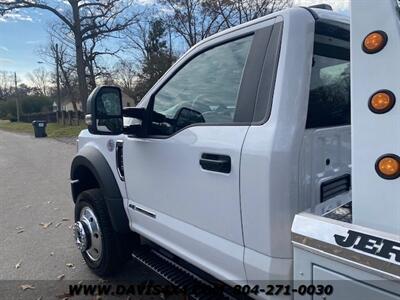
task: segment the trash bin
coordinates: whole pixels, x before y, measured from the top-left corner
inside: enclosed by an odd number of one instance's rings
[[[34,134],[36,138],[43,137],[47,137],[46,130],[47,122],[45,121],[38,120],[34,120],[32,123],[32,125],[34,129]]]

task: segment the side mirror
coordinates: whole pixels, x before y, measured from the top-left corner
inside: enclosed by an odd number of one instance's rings
[[[123,121],[122,98],[121,88],[112,86],[102,86],[96,88],[90,95],[87,102],[87,110],[88,114],[84,117],[90,133],[101,135],[118,135],[123,133]]]

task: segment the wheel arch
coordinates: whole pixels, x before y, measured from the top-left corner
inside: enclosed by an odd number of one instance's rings
[[[71,165],[70,177],[71,179],[71,190],[74,203],[76,202],[79,194],[86,190],[94,188],[99,188],[106,204],[113,228],[117,232],[121,232],[125,233],[130,231],[128,218],[126,214],[121,193],[114,175],[107,161],[101,153],[100,151],[92,147],[88,147],[81,150],[74,158]]]

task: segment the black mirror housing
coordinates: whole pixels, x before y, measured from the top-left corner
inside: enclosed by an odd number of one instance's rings
[[[100,86],[93,91],[88,98],[87,105],[87,110],[88,114],[84,117],[90,133],[100,135],[118,135],[123,133],[123,120],[122,97],[122,93],[120,88],[115,86]]]

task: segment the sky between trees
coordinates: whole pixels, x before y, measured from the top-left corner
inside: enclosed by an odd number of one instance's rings
[[[9,89],[8,93],[12,93],[13,80],[11,71],[18,71],[18,82],[25,84],[32,88],[31,92],[46,96],[54,95],[56,58],[61,81],[62,95],[74,102],[84,102],[89,92],[98,84],[109,83],[121,85],[125,92],[136,100],[140,99],[144,94],[183,52],[204,38],[225,29],[293,5],[312,5],[318,1],[312,0],[129,0],[69,0],[65,1],[47,0],[0,0],[0,40],[0,96],[7,94],[4,89]],[[335,9],[346,12],[349,2],[345,0],[325,0],[324,3],[332,4]]]

